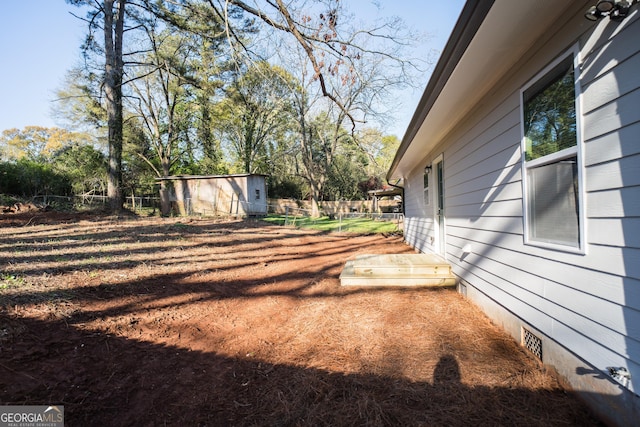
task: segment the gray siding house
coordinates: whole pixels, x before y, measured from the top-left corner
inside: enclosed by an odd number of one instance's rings
[[[546,0],[468,0],[462,12],[416,110],[387,176],[390,183],[401,183],[405,190],[405,240],[420,251],[440,254],[453,266],[461,292],[546,364],[554,367],[603,419],[618,425],[640,425],[640,6],[639,2]]]

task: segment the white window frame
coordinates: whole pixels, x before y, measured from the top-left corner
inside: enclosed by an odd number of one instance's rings
[[[571,253],[586,254],[586,201],[584,176],[581,101],[582,97],[579,81],[580,63],[580,53],[578,43],[548,65],[521,88],[520,93],[521,160],[522,172],[523,204],[524,228],[524,244],[528,245]],[[532,160],[526,161],[526,144],[524,124],[524,97],[525,91],[542,79],[564,60],[571,56],[573,57],[576,119],[576,145],[566,149]],[[573,246],[533,239],[530,235],[531,229],[531,219],[529,215],[529,193],[528,170],[539,166],[556,163],[563,159],[576,156],[578,181],[578,246]]]

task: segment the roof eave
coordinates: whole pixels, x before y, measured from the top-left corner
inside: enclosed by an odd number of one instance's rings
[[[388,181],[392,180],[396,169],[400,161],[419,130],[426,117],[438,98],[441,92],[487,15],[494,3],[494,0],[468,0],[463,8],[454,28],[427,85],[396,154],[386,177]]]

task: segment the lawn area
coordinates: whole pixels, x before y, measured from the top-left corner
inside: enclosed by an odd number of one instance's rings
[[[120,219],[82,215],[57,215],[50,213],[0,216],[0,405],[64,405],[66,425],[241,426],[437,426],[500,425],[508,426],[601,425],[563,383],[454,289],[341,287],[338,277],[346,261],[362,254],[412,253],[398,235],[336,233],[271,225],[262,221],[170,218]]]
[[[368,218],[331,218],[327,216],[316,218],[304,216],[269,215],[262,220],[272,224],[283,225],[301,228],[306,228],[326,232],[346,232],[363,234],[374,233],[395,233],[399,232],[398,226],[396,221],[389,221],[375,220]]]

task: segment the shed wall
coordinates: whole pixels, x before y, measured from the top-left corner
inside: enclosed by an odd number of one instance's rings
[[[267,213],[266,177],[259,175],[243,176],[206,177],[198,178],[185,177],[178,179],[171,180],[173,190],[170,195],[170,199],[177,214],[183,214],[197,213],[207,215],[263,215]],[[255,197],[259,194],[259,198]]]

